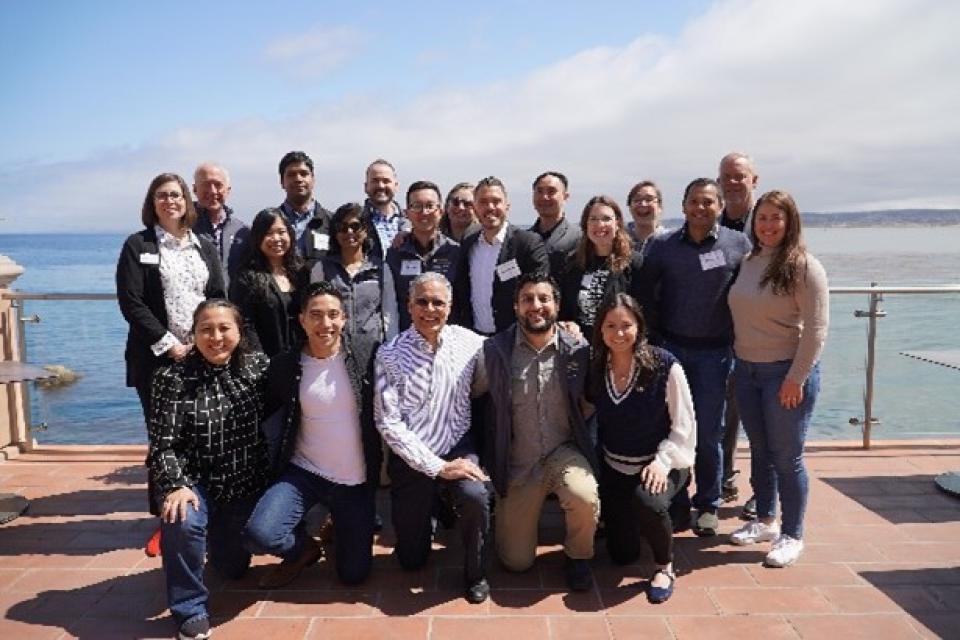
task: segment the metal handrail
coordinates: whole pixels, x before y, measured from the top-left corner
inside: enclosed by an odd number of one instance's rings
[[[866,294],[868,298],[868,310],[855,310],[855,317],[868,318],[867,351],[864,397],[864,414],[862,419],[855,417],[850,419],[851,424],[858,424],[862,426],[863,445],[866,450],[871,447],[871,427],[880,421],[873,413],[874,383],[876,362],[875,351],[877,332],[877,320],[886,316],[886,312],[879,307],[884,295],[919,294],[960,294],[960,284],[919,286],[880,286],[873,282],[870,287],[856,286],[834,286],[829,288],[829,293],[841,295],[852,294]],[[22,301],[29,300],[115,300],[118,296],[114,293],[34,293],[18,291],[2,291],[0,295],[3,299],[12,300],[19,320]],[[20,319],[21,322],[39,322],[38,317]],[[25,354],[25,344],[21,343],[21,354]],[[19,338],[23,340],[22,330]]]

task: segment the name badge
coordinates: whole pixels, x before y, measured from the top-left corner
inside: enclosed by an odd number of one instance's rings
[[[594,273],[587,273],[582,276],[581,283],[581,289],[589,289],[593,282],[594,277]]]
[[[417,276],[421,274],[421,262],[418,260],[403,260],[401,263],[401,276]]]
[[[705,254],[700,254],[699,257],[702,269],[704,271],[726,266],[726,260],[722,250],[715,250]]]
[[[311,231],[313,239],[314,249],[320,251],[327,251],[329,248],[329,241],[330,239],[328,234],[314,230]]]
[[[159,265],[160,261],[160,257],[159,254],[149,253],[143,253],[139,255],[139,260],[141,264],[152,265]]]
[[[515,258],[501,264],[496,267],[496,272],[501,281],[507,281],[520,276],[521,272],[516,260]]]

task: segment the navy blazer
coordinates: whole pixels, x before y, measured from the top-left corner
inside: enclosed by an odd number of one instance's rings
[[[140,257],[145,254],[159,255],[157,236],[154,228],[147,228],[128,237],[122,248],[116,270],[117,295],[121,312],[129,326],[125,352],[127,386],[141,388],[147,386],[155,369],[172,361],[167,355],[155,356],[150,348],[168,332],[168,322],[158,259],[154,264],[144,263]],[[197,236],[200,244],[200,254],[207,267],[209,275],[204,292],[207,299],[226,297],[222,267],[216,248],[203,237]]]
[[[536,272],[549,273],[550,265],[545,246],[539,236],[532,232],[509,225],[497,260],[498,266],[515,259],[521,274]],[[479,240],[481,231],[466,237],[461,245],[460,264],[454,290],[454,306],[460,309],[460,321],[463,326],[474,330],[474,323],[471,293],[470,270],[470,256],[473,248]],[[494,274],[492,304],[496,332],[502,332],[515,322],[514,301],[514,292],[519,276],[503,282],[498,275]]]

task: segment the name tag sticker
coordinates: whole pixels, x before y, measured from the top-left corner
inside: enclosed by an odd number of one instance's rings
[[[417,260],[403,260],[401,263],[401,276],[417,276],[421,274],[421,262]]]
[[[327,251],[329,248],[329,235],[318,231],[313,230],[312,233],[314,245],[314,249],[321,251]]]
[[[517,259],[512,259],[507,262],[501,264],[496,267],[497,274],[501,281],[507,281],[520,276],[521,272],[516,260]]]
[[[152,265],[158,265],[160,261],[160,257],[159,254],[149,253],[143,253],[139,255],[139,260],[141,264]]]
[[[711,252],[699,255],[702,270],[705,271],[726,266],[726,260],[722,250],[716,250]]]
[[[581,283],[581,289],[589,289],[593,283],[594,273],[587,273],[582,276]]]

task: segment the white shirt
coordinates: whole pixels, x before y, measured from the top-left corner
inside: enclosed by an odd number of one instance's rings
[[[471,303],[473,310],[474,328],[481,333],[492,334],[496,332],[492,302],[493,294],[493,287],[497,262],[507,230],[507,223],[505,222],[494,238],[493,244],[487,241],[482,230],[477,241],[473,247],[469,258],[471,293]]]
[[[155,228],[160,258],[159,268],[167,320],[168,332],[158,342],[151,346],[152,352],[158,356],[164,353],[177,343],[184,344],[190,342],[190,333],[192,328],[193,314],[199,304],[206,299],[205,290],[209,275],[209,271],[199,251],[200,244],[193,232],[188,230],[186,235],[179,239],[156,224]]]
[[[318,359],[303,353],[301,359],[303,373],[300,383],[301,424],[298,433],[292,463],[309,472],[341,485],[360,485],[367,479],[362,443],[359,412],[342,353],[338,353],[330,358]]]

